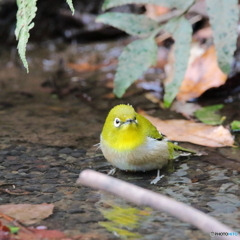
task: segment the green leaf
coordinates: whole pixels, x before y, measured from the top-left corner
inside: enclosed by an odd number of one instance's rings
[[[113,26],[122,30],[129,34],[141,37],[147,37],[153,33],[158,27],[158,23],[155,21],[143,15],[132,14],[122,13],[113,12],[109,12],[101,15],[96,19],[97,22],[101,22]]]
[[[20,227],[14,227],[8,226],[10,230],[11,233],[14,234],[18,233],[18,232],[20,229]]]
[[[158,49],[154,39],[152,38],[143,39],[137,40],[131,43],[127,46],[125,48],[119,57],[119,61],[116,75],[114,81],[114,94],[118,97],[122,97],[128,87],[141,76],[143,72],[147,70],[151,65],[155,64],[157,57],[157,51]]]
[[[164,103],[165,107],[169,107],[176,96],[178,92],[185,75],[186,70],[188,65],[189,56],[190,52],[192,35],[192,27],[190,23],[182,16],[183,17],[173,19],[168,22],[165,26],[164,29],[172,35],[175,41],[174,48],[174,58],[175,56],[174,65],[174,69],[173,78],[171,82],[166,84],[165,87]]]
[[[127,4],[153,4],[158,5],[169,8],[175,8],[183,10],[185,10],[191,6],[194,2],[194,0],[105,0],[102,7],[103,10],[106,10],[110,8],[119,6]]]
[[[232,131],[237,132],[239,132],[240,130],[240,121],[235,120],[230,124]]]
[[[75,10],[73,5],[72,0],[66,0],[66,1],[68,4],[72,12],[72,15],[74,15]]]
[[[223,104],[219,104],[217,105],[209,106],[198,109],[195,113],[195,116],[202,122],[209,125],[218,125],[222,124],[222,123],[225,119],[225,117],[222,117],[218,114],[215,112],[223,108],[224,105]]]
[[[231,64],[233,59],[233,55],[236,48],[236,43],[238,35],[238,30],[237,32],[239,15],[238,0],[206,0],[207,9],[209,16],[211,25],[213,32],[214,43],[216,47],[218,62],[218,64],[222,71],[227,74],[231,71]]]
[[[17,0],[18,9],[17,14],[17,23],[15,31],[15,34],[18,41],[18,45],[17,47],[19,54],[24,66],[27,70],[28,73],[28,64],[26,58],[26,46],[30,35],[29,34],[30,29],[32,29],[35,23],[31,23],[36,14],[37,9],[36,4],[37,0]]]

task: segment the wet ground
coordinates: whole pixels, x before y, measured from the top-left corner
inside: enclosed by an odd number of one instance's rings
[[[123,40],[114,44],[93,44],[85,46],[77,45],[56,47],[48,43],[38,47],[32,46],[28,54],[30,66],[30,74],[26,74],[14,52],[1,50],[0,90],[0,188],[9,188],[9,193],[3,192],[0,197],[0,204],[17,203],[53,203],[55,207],[53,215],[38,224],[46,226],[50,229],[58,229],[73,235],[80,233],[93,233],[92,239],[199,239],[210,239],[209,235],[203,233],[192,226],[166,214],[143,206],[136,206],[116,197],[75,184],[79,174],[83,169],[89,168],[106,173],[111,167],[105,160],[101,153],[93,145],[99,142],[99,137],[106,115],[111,107],[119,103],[130,103],[134,106],[147,110],[154,110],[153,114],[163,119],[182,118],[173,112],[160,110],[158,106],[145,98],[142,90],[133,87],[130,94],[121,100],[111,98],[113,72],[116,67],[116,58],[119,54],[122,47],[128,40]],[[120,171],[116,173],[115,177],[174,198],[217,218],[240,234],[240,161],[239,157],[240,152],[239,148],[224,148],[218,149],[202,147],[182,142],[181,146],[208,153],[208,155],[182,158],[165,168],[162,172],[165,176],[157,185],[149,185],[150,181],[156,176],[156,171],[144,173],[131,173]],[[75,71],[66,66],[68,62],[88,63],[93,66],[102,65],[98,70]],[[225,110],[230,119],[234,116],[240,116],[239,103],[235,102],[227,105]],[[151,76],[157,72],[152,70],[147,75]]]

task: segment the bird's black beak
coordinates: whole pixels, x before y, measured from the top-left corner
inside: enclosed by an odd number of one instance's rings
[[[130,123],[128,124],[135,123],[136,123],[136,120],[134,119],[127,119],[125,123]]]

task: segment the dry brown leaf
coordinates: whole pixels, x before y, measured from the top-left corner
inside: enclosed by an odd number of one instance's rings
[[[0,208],[0,212],[9,216],[23,223],[28,225],[36,223],[41,220],[46,218],[52,214],[54,206],[53,204],[49,204],[43,203],[45,204],[38,204],[34,205],[30,204],[11,204],[1,205]]]
[[[217,87],[224,84],[227,79],[227,75],[222,72],[219,68],[217,64],[216,52],[214,46],[210,46],[205,52],[205,53],[195,59],[188,67],[184,80],[177,96],[177,100],[186,101],[198,97],[207,90],[213,87]]]
[[[204,39],[208,39],[212,37],[212,31],[211,27],[206,27],[204,28],[199,30],[194,34],[193,38],[196,39],[200,40]]]
[[[148,92],[149,93],[145,93],[144,96],[150,101],[154,103],[159,103],[160,101],[160,100],[154,93]]]
[[[168,8],[164,7],[151,4],[146,4],[145,6],[146,10],[145,15],[146,13],[146,16],[152,19],[154,19],[161,15],[168,13],[171,10]]]
[[[95,71],[100,69],[106,65],[92,65],[88,63],[74,64],[76,63],[69,63],[66,65],[70,68],[79,72],[90,71]]]
[[[193,115],[194,117],[194,112],[199,109],[201,108],[201,106],[195,103],[189,103],[181,101],[174,101],[170,109],[171,111],[175,111],[182,114],[182,115],[188,119],[192,119]]]
[[[167,136],[168,139],[174,141],[180,141],[189,142],[203,146],[216,147],[233,146],[234,142],[233,137],[227,129],[222,126],[211,126],[201,123],[196,123],[192,121],[186,120],[162,120],[148,115],[143,111],[138,112],[143,115],[162,133]]]
[[[17,234],[17,238],[15,239],[34,240],[40,239],[51,240],[72,240],[72,238],[67,238],[65,234],[64,233],[57,230],[38,229],[37,229],[31,229],[30,228],[31,232],[21,231]]]

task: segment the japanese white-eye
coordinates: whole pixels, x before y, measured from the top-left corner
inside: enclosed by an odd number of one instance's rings
[[[130,105],[120,104],[111,109],[104,124],[100,138],[100,146],[104,156],[112,165],[122,170],[137,171],[145,171],[149,170],[160,169],[167,164],[170,159],[173,159],[180,155],[180,152],[196,153],[195,152],[181,147],[167,140],[156,128],[151,122],[141,115],[135,112],[134,108]]]

